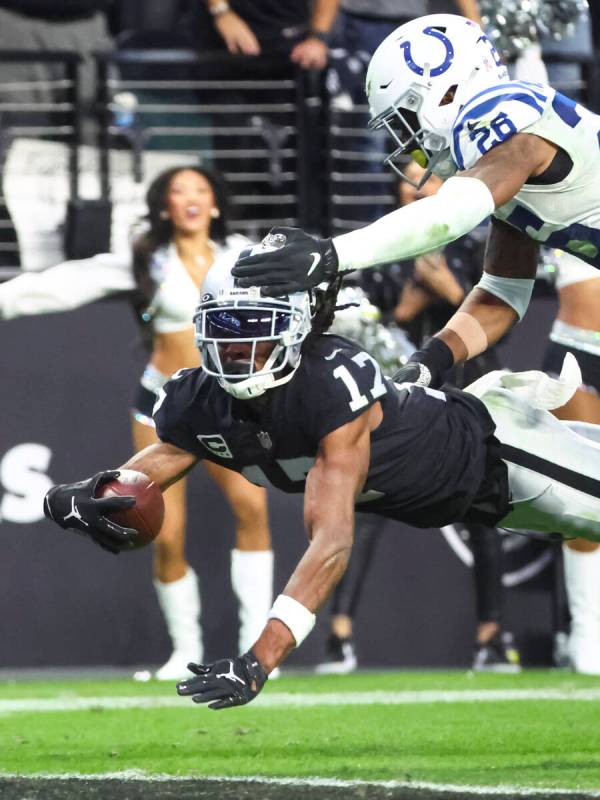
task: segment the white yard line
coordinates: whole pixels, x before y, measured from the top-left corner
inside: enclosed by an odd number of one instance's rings
[[[284,786],[335,788],[374,787],[385,789],[403,789],[424,790],[452,793],[459,793],[463,796],[482,796],[511,795],[517,797],[544,796],[568,797],[570,795],[584,795],[590,798],[600,797],[600,791],[594,790],[547,788],[526,788],[508,785],[492,787],[459,785],[416,781],[383,781],[349,780],[313,777],[301,778],[276,778],[256,776],[175,776],[164,774],[152,774],[139,770],[125,770],[127,771],[86,774],[70,773],[37,773],[30,775],[0,772],[0,779],[60,780],[103,781],[111,780],[155,783],[168,782],[192,782],[233,783],[240,782]]]
[[[600,688],[549,689],[476,690],[376,691],[362,692],[358,691],[319,693],[304,693],[264,692],[253,704],[253,708],[280,708],[326,706],[396,705],[450,703],[470,703],[520,701],[574,701],[595,702],[600,701]],[[72,711],[96,709],[117,710],[173,708],[195,708],[188,699],[181,698],[174,694],[163,696],[104,696],[96,697],[74,696],[61,696],[53,698],[0,699],[0,715],[9,714]]]

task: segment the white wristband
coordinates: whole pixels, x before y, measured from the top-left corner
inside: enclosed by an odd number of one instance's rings
[[[269,619],[278,619],[288,627],[294,638],[297,646],[301,644],[314,627],[317,616],[296,600],[286,595],[280,594],[276,599],[269,614]]]

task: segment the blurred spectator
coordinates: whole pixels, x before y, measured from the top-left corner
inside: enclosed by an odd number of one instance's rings
[[[582,372],[582,385],[568,403],[553,412],[560,419],[600,424],[600,344],[598,340],[600,329],[600,275],[597,269],[567,253],[551,251],[546,266],[554,272],[559,299],[559,310],[551,332],[544,358],[543,370],[554,376],[559,375],[566,352],[570,352],[576,357]],[[563,543],[563,549],[566,587],[571,620],[568,653],[574,671],[600,676],[600,545],[580,538]],[[585,425],[580,430],[585,434]]]
[[[184,8],[184,0],[118,0],[113,15],[113,28],[117,34],[126,31],[160,31],[167,32],[175,29],[181,12]]]
[[[457,13],[470,19],[481,25],[481,21],[479,7],[477,0],[427,0],[428,11],[424,13]]]
[[[0,50],[27,50],[36,51],[71,50],[85,57],[94,51],[111,48],[105,11],[113,0],[0,0]],[[38,62],[4,63],[0,60],[0,103],[16,103],[20,105],[65,102],[64,90],[53,88],[47,82],[66,78],[63,65]],[[2,197],[0,204],[0,230],[0,266],[20,267],[17,238],[8,210]],[[95,79],[92,61],[88,56],[80,69],[80,100],[85,110],[91,110],[95,96]],[[10,125],[20,125],[28,118],[13,111],[0,110],[0,130],[2,134],[2,151],[0,155],[0,170],[3,166],[10,140]],[[38,126],[43,117],[37,112],[35,121]]]
[[[322,69],[326,66],[328,57],[328,36],[337,13],[339,0],[315,0],[312,4],[307,0],[208,0],[193,0],[194,4],[190,12],[194,31],[199,47],[206,50],[226,48],[231,54],[285,56],[306,69]]]
[[[81,72],[81,100],[87,105],[95,98],[95,80],[90,55],[93,51],[109,49],[112,45],[105,13],[113,0],[4,0],[0,0],[0,49],[41,51],[70,50],[78,53],[86,59]],[[56,65],[36,63],[3,64],[0,82],[23,81],[46,81],[63,77]],[[33,87],[20,89],[19,102],[50,102],[57,97],[50,88],[45,86]]]

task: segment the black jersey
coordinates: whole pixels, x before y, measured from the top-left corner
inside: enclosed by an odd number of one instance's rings
[[[321,439],[362,414],[370,406],[379,401],[383,410],[383,421],[371,435],[371,457],[366,483],[356,505],[357,510],[370,511],[420,527],[437,527],[468,517],[474,507],[485,510],[479,521],[496,522],[508,513],[502,461],[491,457],[494,424],[482,403],[476,398],[455,390],[443,392],[407,385],[398,387],[382,375],[377,362],[352,341],[333,335],[321,335],[312,341],[291,381],[264,394],[265,404],[235,400],[220,387],[217,379],[197,369],[184,370],[165,385],[163,399],[154,415],[158,437],[198,456],[241,473],[252,482],[261,485],[270,484],[286,492],[304,492],[306,475],[315,461]]]

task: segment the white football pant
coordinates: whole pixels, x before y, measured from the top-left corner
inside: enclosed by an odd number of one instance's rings
[[[499,527],[547,532],[559,532],[568,539],[579,536],[600,542],[600,427],[557,420],[551,413],[533,406],[510,390],[495,388],[484,393],[481,398],[497,426],[496,435],[503,447],[501,455],[508,468],[510,501],[514,509],[498,523]]]

